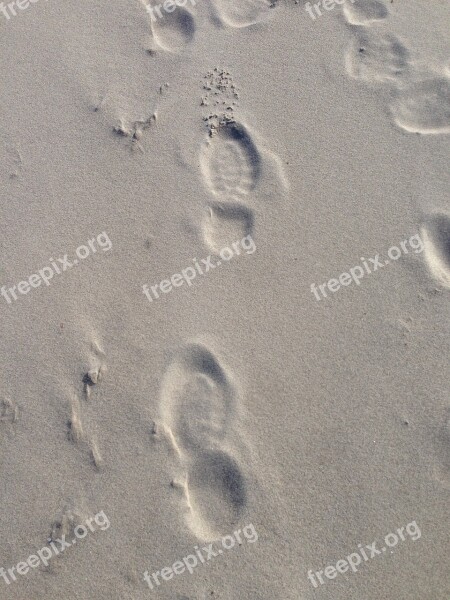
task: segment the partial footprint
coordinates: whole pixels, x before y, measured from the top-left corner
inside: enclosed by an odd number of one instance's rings
[[[188,509],[187,522],[192,531],[201,539],[213,539],[230,530],[238,520],[246,503],[246,486],[240,467],[234,458],[224,450],[226,437],[232,428],[236,407],[236,390],[225,370],[213,354],[204,345],[192,344],[186,347],[168,369],[163,383],[161,409],[163,421],[172,434],[187,475],[181,486],[184,491]]]
[[[347,72],[351,77],[369,82],[388,82],[397,80],[409,67],[409,52],[399,39],[391,35],[381,35],[368,31],[361,32],[348,51],[345,58],[345,64]]]
[[[354,25],[367,25],[372,22],[385,19],[388,15],[388,11],[384,2],[380,0],[347,0],[344,4],[343,11],[348,22]]]
[[[202,172],[207,186],[212,194],[222,198],[238,200],[252,191],[256,186],[261,174],[261,156],[250,134],[244,126],[236,122],[231,122],[221,126],[203,145],[200,158]]]
[[[235,411],[236,393],[234,387],[226,373],[212,353],[203,346],[198,344],[191,344],[186,347],[175,362],[169,367],[164,380],[161,410],[164,423],[169,426],[175,438],[183,447],[191,450],[213,446],[222,441]]]
[[[189,11],[177,5],[176,9],[170,13],[160,8],[161,18],[155,12],[151,22],[151,27],[155,40],[162,49],[171,52],[177,52],[181,50],[190,43],[191,43],[194,37],[196,28],[194,17]]]
[[[450,215],[442,214],[437,213],[429,217],[421,229],[421,233],[425,248],[424,252],[425,258],[431,273],[436,280],[445,288],[450,289]]]
[[[393,115],[398,126],[409,132],[427,134],[439,134],[450,133],[450,79],[444,78],[436,78],[421,82],[401,91],[397,100],[392,107]]]
[[[211,539],[217,537],[221,534],[232,531],[232,527],[239,522],[240,517],[246,505],[246,485],[240,467],[227,453],[205,450],[191,466],[186,484],[186,489],[188,504],[191,509],[187,519],[189,527],[202,539]]]
[[[268,0],[214,0],[216,8],[219,18],[225,25],[237,28],[246,27],[255,24],[264,20],[270,15],[270,9],[274,6],[275,2]]]
[[[206,245],[212,253],[219,254],[221,250],[226,247],[231,247],[233,243],[238,242],[247,236],[252,234],[254,221],[253,212],[244,206],[239,204],[218,204],[208,207],[208,213],[203,220],[202,227],[203,238]]]

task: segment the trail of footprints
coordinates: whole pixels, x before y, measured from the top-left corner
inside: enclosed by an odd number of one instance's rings
[[[243,515],[248,502],[246,481],[239,452],[233,443],[236,438],[236,422],[240,399],[231,377],[218,358],[205,345],[193,343],[185,346],[166,370],[161,391],[161,417],[180,459],[183,475],[174,485],[182,490],[187,508],[186,519],[188,526],[199,539],[212,540],[230,531]],[[227,72],[216,69],[208,74],[207,94],[201,105],[216,108],[217,112],[208,115],[209,134],[200,149],[200,163],[203,180],[212,197],[203,225],[204,242],[214,252],[254,231],[254,212],[247,204],[249,198],[258,188],[264,168],[263,153],[249,129],[233,117],[239,95]],[[410,54],[405,45],[394,36],[372,32],[370,27],[388,16],[386,4],[380,0],[368,0],[343,6],[345,17],[356,30],[356,38],[346,57],[346,68],[350,76],[369,82],[399,83],[398,98],[392,108],[397,124],[408,132],[433,133],[450,133],[450,87],[448,74],[410,85],[399,85],[410,69]],[[438,213],[430,217],[422,228],[426,259],[434,276],[444,286],[450,289],[450,216]],[[195,19],[189,9],[177,7],[176,11],[150,22],[155,41],[165,51],[177,53],[193,41],[196,31]],[[275,3],[267,0],[213,0],[219,22],[232,27],[247,27],[266,19]],[[97,470],[102,467],[102,458],[95,440],[84,433],[80,398],[74,397],[71,402],[69,440],[87,449]],[[89,399],[93,390],[105,374],[104,354],[97,345],[92,366],[83,378],[85,400]],[[68,506],[53,525],[49,542],[64,534],[69,535],[85,516]],[[0,405],[0,422],[16,423],[18,416],[17,405],[4,399]],[[283,178],[280,172],[277,186],[284,187]],[[447,447],[449,426],[447,421],[445,428]]]
[[[352,77],[366,82],[393,85],[397,96],[391,107],[391,111],[397,126],[410,133],[431,134],[450,134],[450,70],[444,66],[440,75],[429,73],[425,75],[414,73],[410,52],[403,42],[391,34],[382,34],[371,27],[388,16],[388,11],[385,3],[379,0],[368,0],[363,3],[345,3],[344,15],[355,31],[355,39],[345,58],[345,63],[348,74]],[[438,284],[446,289],[450,289],[450,215],[443,212],[436,212],[425,219],[421,229],[425,258],[429,271]],[[435,442],[439,458],[434,468],[435,477],[443,486],[450,487],[450,411],[447,416]]]
[[[370,83],[381,83],[393,86],[397,97],[390,109],[397,126],[410,133],[431,134],[450,134],[450,80],[448,70],[443,65],[441,74],[430,73],[426,74],[415,72],[410,53],[402,40],[389,33],[382,33],[378,25],[389,16],[386,0],[368,0],[364,2],[351,3],[346,2],[344,6],[344,14],[349,24],[354,28],[355,38],[345,57],[346,70],[351,77]]]
[[[450,134],[450,73],[444,67],[440,76],[431,73],[419,74],[415,72],[411,54],[405,44],[393,35],[379,32],[373,24],[384,19],[389,15],[386,6],[381,0],[371,0],[365,3],[346,3],[344,13],[349,23],[354,26],[355,38],[345,58],[346,69],[350,76],[368,83],[378,83],[393,86],[396,97],[391,106],[391,112],[397,126],[410,133],[431,134]],[[432,276],[444,288],[450,288],[450,217],[443,213],[435,213],[428,216],[422,228],[422,238],[424,242],[426,263]]]
[[[214,539],[232,528],[238,521],[247,504],[246,482],[233,444],[233,431],[235,427],[239,397],[230,376],[213,353],[202,344],[194,343],[185,346],[167,369],[163,382],[161,396],[161,417],[180,458],[184,474],[180,482],[174,484],[182,489],[187,508],[186,521],[193,533],[200,539]]]
[[[172,485],[182,491],[186,508],[186,521],[192,532],[200,539],[211,540],[229,531],[239,520],[247,505],[247,487],[235,441],[235,429],[239,397],[230,376],[215,355],[202,344],[194,343],[184,347],[168,368],[163,381],[161,395],[161,417],[168,436],[179,457],[183,473],[180,479],[175,479]],[[220,249],[253,233],[254,213],[246,201],[257,190],[262,178],[264,163],[263,154],[247,127],[235,119],[234,113],[239,95],[229,73],[216,67],[206,75],[201,106],[208,107],[209,113],[204,119],[208,125],[208,134],[200,149],[200,162],[203,181],[212,198],[202,228],[204,242],[212,252],[218,253]],[[156,43],[166,51],[177,52],[193,41],[196,30],[195,20],[189,9],[178,9],[161,19],[152,19],[151,29]],[[234,27],[245,27],[264,20],[275,3],[264,0],[214,0],[216,22]],[[281,172],[274,169],[269,175],[274,175],[274,187],[285,188]]]
[[[187,0],[185,7],[178,6],[171,12],[165,11],[161,6],[156,5],[150,11],[146,6],[149,16],[153,37],[157,45],[166,52],[179,52],[193,42],[196,32],[196,21],[192,12],[193,7],[197,8],[197,0]],[[270,9],[274,7],[277,0],[214,0],[212,8],[213,16],[213,21],[221,26],[227,26],[235,28],[241,28],[250,26],[266,20],[270,15]],[[147,4],[143,1],[144,7]]]

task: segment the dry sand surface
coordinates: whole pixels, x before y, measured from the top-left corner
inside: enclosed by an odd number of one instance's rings
[[[182,0],[178,2],[151,0],[17,0],[0,4],[1,86],[0,141],[1,226],[0,555],[0,600],[425,600],[449,600],[450,421],[449,384],[450,203],[449,180],[450,86],[449,0]]]

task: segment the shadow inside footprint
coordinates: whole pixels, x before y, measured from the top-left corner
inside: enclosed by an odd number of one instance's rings
[[[431,273],[439,283],[445,287],[450,288],[450,217],[440,213],[430,216],[422,228],[421,232],[425,248],[425,257]]]
[[[162,392],[162,413],[163,419],[173,433],[182,453],[195,453],[202,449],[213,447],[222,441],[235,415],[236,392],[226,373],[212,353],[201,344],[193,344],[186,347],[178,358],[167,371]]]
[[[444,78],[437,78],[422,82],[403,91],[399,95],[398,99],[393,105],[392,109],[397,125],[407,131],[412,133],[433,134],[450,133],[450,79]]]
[[[223,23],[228,26],[237,28],[248,27],[266,19],[270,14],[270,10],[275,4],[269,0],[215,0],[215,4],[219,19]]]
[[[200,537],[210,538],[230,532],[231,528],[238,522],[241,514],[247,503],[245,482],[241,471],[236,461],[224,452],[216,451],[204,451],[200,457],[196,460],[189,472],[188,485],[189,500],[192,513],[190,517],[192,530]]]
[[[254,221],[253,212],[244,206],[239,204],[219,204],[214,206],[210,206],[208,214],[203,221],[202,227],[203,239],[208,248],[215,254],[219,254],[222,249],[240,241],[247,236],[252,235]]]
[[[230,377],[215,355],[202,344],[193,343],[186,346],[168,368],[162,388],[162,418],[170,430],[178,449],[186,479],[183,486],[189,511],[186,516],[189,527],[199,539],[210,540],[228,532],[237,521],[247,503],[246,487],[240,466],[228,452],[229,446],[225,446],[225,439],[232,437],[236,413],[237,393]]]
[[[201,166],[204,178],[211,192],[217,196],[225,198],[238,200],[243,196],[254,190],[261,175],[261,155],[250,134],[242,124],[234,122],[221,126],[218,130],[204,145],[201,152]]]
[[[380,35],[375,32],[367,31],[361,33],[352,44],[345,57],[345,61],[347,73],[353,78],[369,82],[387,82],[395,80],[406,71],[409,65],[409,52],[399,39],[391,35]]]
[[[181,7],[177,6],[175,11],[171,13],[161,12],[162,18],[156,18],[152,23],[152,30],[156,41],[160,47],[169,52],[176,52],[182,49],[193,40],[196,28],[194,18],[191,13]]]
[[[360,2],[353,4],[347,1],[344,5],[344,14],[349,23],[356,25],[367,25],[372,22],[384,19],[388,16],[388,11],[384,3],[380,0],[367,0],[364,2]]]

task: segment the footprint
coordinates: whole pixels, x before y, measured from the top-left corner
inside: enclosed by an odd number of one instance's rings
[[[450,133],[450,79],[444,78],[437,78],[424,81],[399,92],[398,98],[391,108],[397,125],[408,132],[427,134],[439,134]]]
[[[431,273],[436,280],[445,288],[450,289],[450,216],[438,213],[431,216],[424,225],[421,230],[421,234],[424,244],[424,252],[425,258]]]
[[[368,31],[359,34],[348,51],[345,58],[345,64],[347,72],[351,77],[369,82],[387,82],[396,80],[409,68],[409,50],[401,43],[399,39],[392,35],[380,35]]]
[[[228,375],[212,352],[200,344],[191,344],[186,347],[168,369],[163,383],[161,408],[162,418],[176,445],[186,475],[185,481],[180,484],[183,489],[188,509],[187,524],[200,539],[213,539],[228,531],[238,520],[246,504],[246,487],[243,474],[236,460],[224,450],[226,438],[232,428],[236,410],[236,390]]]
[[[192,465],[186,483],[186,487],[188,504],[191,510],[187,518],[188,526],[201,538],[210,539],[231,531],[233,526],[237,524],[246,505],[246,486],[239,465],[226,453],[205,450]]]
[[[239,200],[243,196],[248,195],[256,186],[261,174],[261,156],[251,136],[245,127],[237,122],[231,122],[221,126],[204,144],[201,151],[200,161],[202,173],[209,191],[214,195],[222,198]]]
[[[348,22],[354,25],[367,25],[372,22],[385,19],[388,15],[388,11],[385,4],[380,0],[367,0],[363,1],[359,0],[348,0],[344,3],[343,12]]]
[[[253,212],[245,206],[238,204],[218,204],[208,207],[208,213],[203,222],[202,226],[203,238],[206,245],[212,253],[219,254],[221,249],[231,246],[234,242],[238,242],[247,236],[252,234],[253,230],[254,219]]]
[[[169,13],[163,10],[161,12],[162,17],[155,16],[151,23],[152,31],[156,42],[162,49],[171,52],[178,52],[191,43],[194,37],[196,28],[194,17],[189,11],[177,5],[175,12]]]
[[[223,23],[228,26],[238,28],[246,27],[255,24],[264,20],[269,16],[271,7],[275,4],[269,0],[214,0],[219,19]]]
[[[184,348],[177,360],[169,367],[165,377],[162,395],[162,414],[163,420],[183,447],[195,450],[201,448],[210,447],[223,440],[226,431],[235,412],[236,394],[234,387],[229,378],[212,353],[203,346],[198,344],[192,344]]]

